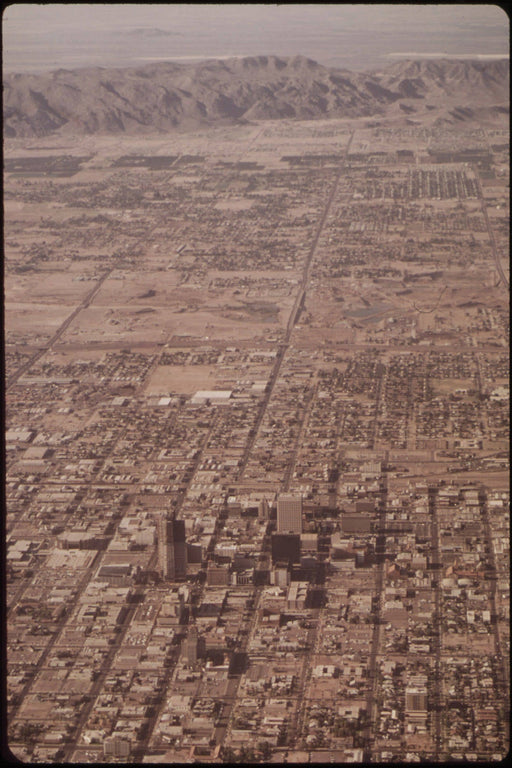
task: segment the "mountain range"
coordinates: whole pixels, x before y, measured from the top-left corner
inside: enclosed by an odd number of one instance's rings
[[[83,135],[87,134],[148,133],[195,129],[204,126],[284,118],[305,120],[323,118],[395,116],[407,120],[430,116],[430,120],[457,123],[461,121],[503,119],[509,112],[509,63],[507,59],[487,60],[457,60],[449,59],[400,61],[378,72],[364,73],[326,67],[306,57],[259,56],[192,63],[161,62],[127,69],[102,68],[60,69],[46,74],[8,74],[4,76],[4,134],[7,138],[45,136],[53,133]]]

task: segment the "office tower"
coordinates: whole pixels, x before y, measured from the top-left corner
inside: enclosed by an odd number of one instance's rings
[[[158,552],[159,568],[164,578],[166,579],[185,578],[187,570],[187,551],[185,537],[185,525],[184,521],[171,519],[164,515],[158,520]]]
[[[277,504],[277,533],[302,533],[302,496],[291,494],[280,494]]]
[[[300,562],[301,547],[300,534],[286,533],[273,533],[271,537],[271,554],[273,563],[284,561],[288,564],[296,563]]]

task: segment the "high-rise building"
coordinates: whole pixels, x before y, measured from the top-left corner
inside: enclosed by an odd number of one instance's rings
[[[183,520],[176,520],[163,515],[158,521],[158,552],[159,568],[164,578],[166,579],[185,578],[187,571],[187,550],[185,536],[185,524]]]
[[[283,561],[290,564],[300,562],[301,546],[300,535],[292,533],[272,533],[271,540],[271,554],[273,563]]]
[[[277,533],[302,533],[302,496],[293,494],[280,494],[277,503]]]

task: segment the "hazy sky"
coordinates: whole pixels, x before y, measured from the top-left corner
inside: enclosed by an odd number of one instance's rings
[[[380,67],[391,54],[439,54],[465,56],[508,55],[509,19],[500,7],[487,4],[470,5],[398,4],[381,5],[343,4],[175,4],[46,4],[14,3],[3,12],[3,62],[5,71],[33,71],[87,65],[124,66],[144,63],[150,60],[267,54],[286,55],[303,54],[326,64],[357,69]]]

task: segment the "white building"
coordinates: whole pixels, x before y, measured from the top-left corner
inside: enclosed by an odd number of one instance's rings
[[[212,405],[220,405],[227,404],[232,397],[232,390],[214,390],[210,391],[206,390],[204,391],[197,391],[191,399],[191,403],[195,405],[202,405],[208,402]]]

